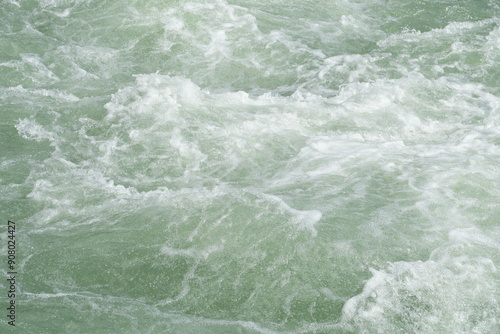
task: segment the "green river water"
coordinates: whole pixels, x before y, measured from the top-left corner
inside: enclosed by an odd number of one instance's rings
[[[161,333],[198,334],[267,333],[496,334],[500,332],[500,8],[498,0],[292,0],[288,1],[242,0],[173,1],[169,0],[2,0],[0,7],[0,221],[0,305],[0,333]],[[15,221],[15,298],[9,297],[8,233],[8,220]],[[15,327],[9,324],[9,304],[15,302]]]

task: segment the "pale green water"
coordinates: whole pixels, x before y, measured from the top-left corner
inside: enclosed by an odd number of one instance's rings
[[[2,309],[1,333],[488,333],[500,333],[500,52],[499,3],[495,0],[428,0],[240,1],[4,0],[0,5],[1,200],[1,270],[6,278],[7,219],[16,221],[18,280],[16,329],[7,324],[7,280],[0,282]]]

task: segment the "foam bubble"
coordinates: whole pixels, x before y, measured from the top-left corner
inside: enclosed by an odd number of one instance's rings
[[[495,290],[497,270],[493,260],[480,255],[474,255],[482,246],[484,236],[479,236],[479,231],[462,230],[451,233],[450,243],[444,245],[431,256],[432,260],[412,262],[397,262],[382,270],[371,270],[373,276],[364,285],[363,292],[347,301],[343,309],[343,321],[355,325],[358,330],[365,332],[389,332],[398,329],[406,332],[419,333],[435,332],[446,329],[457,333],[492,332],[497,325],[496,314],[499,304]],[[457,234],[467,236],[467,241],[455,238]],[[471,236],[475,242],[471,243]],[[495,248],[499,247],[495,242]]]
[[[29,119],[21,119],[15,126],[21,136],[26,139],[40,141],[46,140],[53,141],[56,139],[56,135],[53,133],[47,130],[42,126],[36,123],[36,121]]]

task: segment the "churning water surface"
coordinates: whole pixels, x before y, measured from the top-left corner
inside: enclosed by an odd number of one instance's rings
[[[201,0],[5,0],[0,4],[1,220],[2,273],[7,276],[7,220],[16,221],[17,297],[16,328],[7,324],[8,280],[2,279],[0,332],[5,333],[407,333],[500,333],[500,3],[496,0],[333,0],[329,1]]]

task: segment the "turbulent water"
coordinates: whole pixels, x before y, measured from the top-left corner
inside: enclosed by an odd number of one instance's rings
[[[280,1],[250,0],[3,0],[0,5],[1,229],[0,333],[383,333],[500,333],[500,3],[496,0],[302,0]],[[16,328],[8,324],[7,220],[16,222]]]

